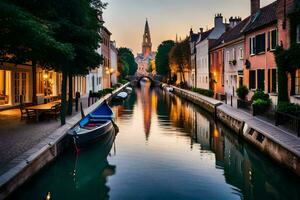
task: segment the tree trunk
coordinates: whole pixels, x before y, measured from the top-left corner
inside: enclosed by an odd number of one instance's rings
[[[67,73],[63,71],[62,74],[62,79],[61,100],[61,124],[62,126],[65,125],[66,121],[65,119],[66,109],[66,96],[67,96],[66,94],[67,90],[66,92],[67,86]]]
[[[32,100],[33,104],[37,104],[37,99],[36,92],[37,94],[36,85],[36,62],[33,58],[32,63]]]
[[[69,85],[68,100],[68,115],[72,115],[73,105],[73,83],[72,79],[73,81],[72,77],[73,78],[72,74],[70,74],[68,75],[69,79]]]

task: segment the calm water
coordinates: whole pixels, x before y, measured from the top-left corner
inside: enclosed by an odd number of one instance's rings
[[[116,138],[114,134],[107,135],[104,139],[77,155],[71,150],[67,152],[43,170],[10,198],[31,200],[44,199],[48,196],[55,200],[76,199],[115,199],[119,200],[128,199],[241,199],[275,199],[286,200],[300,199],[300,182],[299,178],[287,172],[247,144],[242,141],[220,124],[215,124],[211,117],[192,104],[182,100],[174,95],[170,96],[159,89],[151,90],[147,84],[133,92],[123,105],[113,107],[116,114],[120,131]]]

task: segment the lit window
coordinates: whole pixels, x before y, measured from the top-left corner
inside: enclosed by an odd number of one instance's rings
[[[298,69],[296,70],[295,85],[295,95],[300,95],[300,69]]]

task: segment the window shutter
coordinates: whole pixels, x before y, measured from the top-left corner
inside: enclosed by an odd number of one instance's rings
[[[257,49],[256,40],[258,38],[254,37],[253,38],[253,54],[256,54],[257,53]]]
[[[273,93],[277,93],[277,73],[276,69],[272,69],[272,91]]]
[[[270,48],[271,38],[271,34],[272,33],[268,32],[268,39],[267,43],[268,47],[267,45],[267,50],[269,51],[271,47]],[[272,38],[273,38],[273,37],[272,36]]]
[[[249,41],[249,51],[250,55],[253,54],[252,45],[252,38],[250,36]]]

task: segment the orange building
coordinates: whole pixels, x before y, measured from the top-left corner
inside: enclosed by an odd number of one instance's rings
[[[277,2],[270,4],[265,7],[261,8],[259,6],[261,1],[257,0],[251,0],[251,14],[249,22],[243,31],[245,35],[245,39],[244,43],[245,53],[244,81],[244,85],[250,89],[250,97],[254,91],[258,89],[262,90],[266,93],[272,94],[276,100],[277,86],[277,69],[274,55],[274,51],[276,48],[278,43],[277,22],[276,12],[277,6]]]

